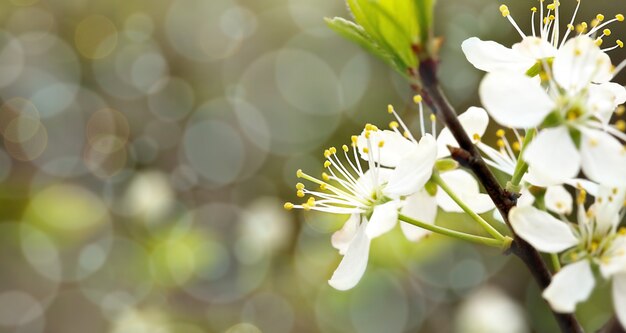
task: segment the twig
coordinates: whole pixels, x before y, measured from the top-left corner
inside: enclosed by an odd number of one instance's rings
[[[516,205],[518,194],[506,191],[499,183],[482,158],[478,150],[461,125],[453,108],[448,101],[440,87],[436,73],[437,63],[431,58],[420,61],[419,72],[419,78],[422,84],[421,90],[416,86],[412,86],[417,93],[421,93],[427,105],[431,108],[438,118],[442,120],[458,142],[460,149],[452,150],[452,156],[463,165],[471,169],[490,197],[513,233],[514,240],[509,251],[522,260],[527,267],[542,290],[548,287],[551,281],[551,274],[539,253],[529,244],[514,233],[508,220],[509,210]],[[573,315],[553,312],[554,316],[560,328],[563,333],[582,333],[583,329]]]

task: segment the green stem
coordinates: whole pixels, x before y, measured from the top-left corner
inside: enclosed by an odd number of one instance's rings
[[[497,239],[489,238],[468,234],[461,232],[430,224],[413,219],[407,216],[400,214],[398,217],[399,220],[416,226],[433,232],[467,241],[498,248],[507,248],[510,246],[512,239],[508,237],[501,240]]]
[[[443,180],[438,173],[434,172],[431,179],[452,198],[452,200],[460,206],[462,210],[475,220],[487,232],[493,237],[499,240],[503,240],[506,238],[501,234],[492,226],[486,221],[471,209],[461,200]]]
[[[552,263],[555,273],[559,271],[561,268],[560,260],[559,259],[558,255],[553,253],[554,254],[550,254],[551,259]]]
[[[520,183],[522,178],[527,171],[528,167],[527,163],[524,161],[522,157],[525,150],[534,137],[536,133],[536,129],[532,128],[527,131],[519,154],[513,175],[511,179],[510,184],[515,187],[518,187]]]

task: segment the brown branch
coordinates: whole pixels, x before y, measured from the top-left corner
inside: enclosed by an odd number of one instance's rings
[[[508,214],[510,209],[515,206],[518,194],[506,191],[499,183],[481,156],[478,150],[461,125],[453,108],[448,101],[440,87],[436,73],[437,65],[436,61],[430,58],[420,62],[419,71],[419,78],[422,84],[421,90],[416,86],[412,86],[416,92],[421,93],[425,102],[452,133],[461,148],[452,151],[452,156],[463,165],[471,169],[494,203],[509,227]],[[529,244],[514,233],[511,228],[514,240],[509,251],[521,259],[530,271],[542,291],[551,283],[551,274],[539,253]],[[583,329],[572,314],[563,314],[552,311],[562,333],[582,333]]]
[[[622,326],[619,321],[616,317],[613,317],[600,329],[596,332],[599,333],[626,333],[626,331]]]

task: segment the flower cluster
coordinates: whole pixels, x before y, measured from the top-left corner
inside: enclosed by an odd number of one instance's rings
[[[382,130],[371,124],[367,124],[361,134],[351,138],[351,146],[343,145],[340,151],[334,147],[324,150],[324,171],[319,179],[298,169],[297,177],[315,184],[320,190],[310,190],[302,183],[296,184],[297,196],[306,199],[302,204],[285,203],[285,209],[313,210],[350,216],[343,227],[331,237],[332,244],[344,257],[329,282],[335,289],[346,290],[355,286],[365,271],[368,261],[370,241],[391,230],[402,216],[410,217],[411,222],[401,222],[400,227],[408,240],[418,241],[432,232],[422,224],[433,225],[436,218],[438,207],[448,212],[464,212],[464,207],[480,214],[493,209],[494,205],[487,195],[480,193],[478,184],[471,174],[456,167],[456,163],[449,159],[448,145],[456,145],[456,141],[446,129],[442,130],[437,139],[425,129],[421,97],[416,95],[415,100],[419,107],[421,116],[420,136],[418,141],[390,104],[387,111],[397,119],[389,124],[390,130]],[[474,134],[477,140],[482,136],[488,125],[488,114],[481,108],[471,108],[460,117],[464,128]],[[435,131],[435,118],[431,116],[433,134]],[[438,187],[445,186],[445,190]]]
[[[559,12],[561,3],[556,1],[543,8],[532,8],[532,34],[526,35],[513,19],[507,6],[501,5],[500,10],[520,34],[523,40],[509,48],[491,41],[483,41],[475,37],[464,41],[462,48],[468,60],[477,68],[487,72],[479,88],[481,100],[490,116],[501,125],[533,135],[532,141],[518,137],[517,146],[528,143],[521,155],[509,154],[506,149],[496,150],[482,143],[477,144],[492,166],[512,176],[521,159],[529,169],[523,176],[522,198],[509,214],[509,220],[515,232],[539,251],[552,254],[556,265],[565,264],[542,294],[556,312],[572,313],[578,303],[588,299],[595,284],[594,267],[598,267],[602,279],[613,281],[613,296],[616,312],[621,322],[626,324],[626,232],[620,224],[624,215],[626,176],[625,124],[623,120],[615,120],[623,111],[622,103],[626,102],[626,87],[611,81],[624,65],[613,66],[607,52],[625,45],[617,39],[614,46],[602,49],[603,40],[612,35],[609,24],[625,21],[622,13],[607,21],[600,13],[589,23],[575,23],[580,1],[561,38]],[[573,199],[563,185],[572,185],[578,192],[578,204],[574,214]],[[595,197],[593,204],[586,206],[587,192]],[[582,170],[585,178],[577,178]],[[535,19],[539,10],[538,25]]]

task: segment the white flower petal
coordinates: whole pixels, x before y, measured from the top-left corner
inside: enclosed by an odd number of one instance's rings
[[[434,138],[430,135],[424,135],[421,139],[418,145],[413,147],[402,159],[391,175],[387,186],[382,190],[386,194],[405,196],[413,194],[422,189],[426,182],[430,179],[436,158],[437,154],[437,144]]]
[[[458,118],[463,128],[473,141],[474,143],[478,142],[485,132],[489,122],[489,118],[487,113],[483,108],[475,107],[471,107],[465,112],[457,117]],[[451,155],[447,146],[458,147],[458,143],[448,128],[444,127],[437,138],[438,148],[438,158],[443,158]]]
[[[437,202],[434,196],[430,196],[425,190],[422,190],[406,198],[404,205],[401,210],[402,214],[422,222],[430,224],[434,224],[437,213]],[[418,241],[432,232],[426,230],[405,222],[400,223],[401,228],[407,239],[414,241]]]
[[[583,171],[588,178],[601,184],[622,187],[626,186],[626,151],[619,141],[607,133],[599,130],[583,129],[581,146],[582,166]]]
[[[573,199],[571,195],[564,187],[560,185],[550,186],[547,189],[544,197],[546,208],[554,213],[567,215],[571,213],[573,208]]]
[[[542,38],[529,36],[524,38],[521,42],[517,43],[512,46],[512,49],[525,57],[532,59],[537,60],[554,57],[557,52],[556,48],[546,40]],[[527,66],[526,70],[530,69]]]
[[[513,207],[509,213],[509,220],[516,234],[518,235],[538,250],[542,252],[553,253],[557,253],[577,245],[579,241],[568,224],[557,219],[548,213],[540,210],[532,206]]]
[[[493,203],[488,195],[480,193],[478,183],[471,174],[461,169],[441,173],[440,176],[443,180],[458,197],[471,209],[475,212],[480,214],[495,208]],[[445,212],[463,212],[462,208],[446,193],[442,189],[438,189],[436,196],[439,205]]]
[[[368,144],[368,140],[365,136],[365,130],[357,139],[357,147],[361,157],[364,161],[369,161],[369,157],[370,153],[364,153],[366,147],[369,150],[376,161],[382,165],[388,167],[396,167],[405,155],[413,148],[415,144],[397,132],[387,130],[370,131],[369,146]],[[379,148],[379,144],[381,141],[384,142],[383,148]]]
[[[558,51],[554,59],[552,68],[555,81],[571,95],[575,94],[589,85],[592,81],[599,82],[604,82],[611,77],[611,63],[609,57],[597,46],[592,38],[582,35],[568,40]]]
[[[626,274],[619,274],[613,278],[613,292],[612,294],[616,315],[620,322],[623,327],[626,327]]]
[[[492,72],[485,76],[480,85],[479,91],[482,102],[485,108],[494,119],[497,122],[505,126],[517,128],[527,128],[534,127],[540,124],[544,119],[555,107],[555,103],[550,98],[542,87],[534,80],[523,74],[514,73]]]
[[[600,84],[591,84],[588,88],[588,97],[586,103],[586,108],[595,116],[600,120],[602,124],[607,125],[612,117],[613,113],[618,106],[626,102],[626,88],[620,84],[611,82]]]
[[[355,236],[351,242],[341,262],[328,282],[334,288],[340,290],[347,290],[353,288],[359,281],[363,275],[366,269],[369,255],[370,240],[364,232],[368,222],[364,221],[359,227]]]
[[[366,233],[369,238],[372,239],[381,235],[389,231],[396,225],[398,218],[398,211],[400,203],[397,201],[390,201],[380,205],[375,206],[371,217],[366,229]]]
[[[524,152],[523,157],[529,166],[529,171],[535,184],[545,186],[561,184],[577,175],[580,169],[581,159],[580,155],[570,136],[568,129],[562,125],[558,127],[545,129],[541,131]]]
[[[350,243],[355,236],[357,232],[361,218],[361,214],[352,214],[348,220],[344,224],[342,228],[334,233],[331,237],[331,242],[332,246],[338,250],[341,255],[345,255]]]
[[[468,61],[478,69],[488,72],[497,71],[511,71],[523,73],[527,70],[534,64],[535,60],[531,58],[525,57],[518,52],[503,46],[493,41],[483,41],[476,37],[472,37],[462,42],[462,49]]]
[[[577,303],[586,300],[592,292],[595,282],[589,262],[584,260],[564,266],[557,274],[555,274],[551,283],[544,291],[542,295],[556,312],[565,313],[571,313],[575,311]]]
[[[620,188],[604,186],[600,186],[598,195],[597,195],[596,200],[592,208],[595,216],[597,233],[605,234],[612,230],[616,229],[621,220],[620,211],[622,210],[625,199],[626,192],[624,188]]]
[[[524,206],[531,206],[535,203],[535,198],[529,190],[528,187],[523,187],[520,192],[520,196],[517,201],[517,205],[515,205],[519,207]]]

